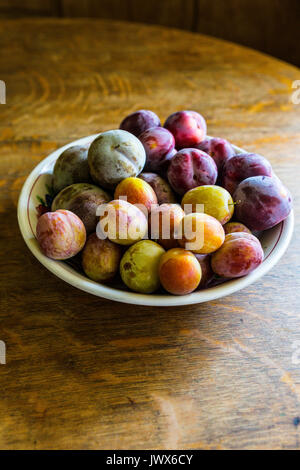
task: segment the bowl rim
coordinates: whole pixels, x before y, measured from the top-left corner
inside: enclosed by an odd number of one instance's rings
[[[92,281],[62,261],[53,260],[45,256],[40,250],[33,231],[28,214],[28,203],[34,186],[40,175],[43,168],[57,159],[64,150],[74,145],[86,145],[96,138],[100,134],[94,134],[73,141],[57,149],[35,166],[25,181],[19,196],[17,213],[19,226],[23,239],[34,256],[52,273],[69,284],[86,292],[107,299],[130,304],[149,306],[163,306],[167,307],[189,305],[215,300],[238,291],[248,286],[266,274],[281,258],[289,245],[293,233],[294,223],[294,213],[292,209],[287,218],[281,222],[278,238],[270,252],[259,267],[246,276],[230,280],[216,286],[196,291],[184,296],[177,296],[166,294],[142,294],[119,289]],[[245,152],[245,150],[233,145],[234,149],[238,152]],[[27,235],[31,232],[32,236]]]

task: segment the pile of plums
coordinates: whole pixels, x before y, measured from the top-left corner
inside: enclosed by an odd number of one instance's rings
[[[90,279],[99,282],[113,282],[120,272],[123,283],[134,292],[150,294],[160,289],[176,295],[182,295],[211,286],[217,281],[245,276],[262,263],[264,255],[257,232],[269,229],[282,221],[289,215],[292,205],[291,195],[274,173],[270,164],[263,156],[253,153],[236,153],[232,145],[224,139],[206,137],[206,120],[196,111],[179,111],[169,116],[162,127],[158,116],[150,110],[139,110],[129,115],[122,121],[119,129],[102,132],[90,145],[70,147],[59,156],[53,171],[53,189],[55,196],[50,209],[45,209],[38,219],[36,237],[44,254],[52,259],[65,260],[81,253],[82,269]],[[164,223],[167,219],[169,224],[166,231]]]

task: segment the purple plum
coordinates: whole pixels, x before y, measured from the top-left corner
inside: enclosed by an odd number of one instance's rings
[[[177,149],[181,149],[195,146],[201,143],[205,138],[207,129],[206,122],[202,115],[194,111],[181,111],[172,114],[168,117],[164,125],[164,127],[170,131],[173,135],[175,139],[175,145]]]
[[[225,162],[235,155],[235,151],[232,145],[226,140],[221,138],[216,137],[214,138],[207,138],[195,147],[209,154],[214,160],[216,164],[219,171],[221,170]]]
[[[153,127],[143,132],[139,137],[139,139],[142,143],[144,147],[146,154],[146,163],[144,168],[146,171],[160,173],[165,173],[168,167],[170,160],[174,155],[175,140],[172,134],[166,129],[162,127]]]
[[[272,176],[272,168],[270,163],[262,156],[258,154],[250,153],[242,153],[234,156],[225,162],[222,173],[222,186],[229,191],[232,195],[240,182],[250,177],[255,176]]]
[[[153,127],[157,127],[161,126],[159,118],[155,113],[149,110],[139,110],[130,114],[122,121],[120,125],[120,129],[125,130],[133,134],[137,137],[143,132],[148,129]]]
[[[167,174],[169,182],[176,193],[183,195],[189,190],[198,186],[207,185],[214,185],[216,181],[218,174],[216,165],[213,159],[206,153],[194,148],[187,148],[179,151],[172,159],[169,165],[168,172]]]
[[[281,182],[278,178],[266,176],[255,176],[246,179],[239,184],[234,194],[234,201],[236,202],[235,213],[236,219],[244,224],[252,231],[258,231],[270,229],[286,218],[289,214],[292,208],[292,198],[290,193]]]

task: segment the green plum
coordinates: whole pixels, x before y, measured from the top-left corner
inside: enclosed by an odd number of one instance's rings
[[[72,146],[65,150],[56,161],[53,172],[53,187],[56,194],[62,189],[75,183],[87,183],[91,181],[87,156],[88,148],[81,146]]]
[[[121,261],[120,268],[120,273],[123,281],[132,291],[148,294],[155,292],[160,287],[159,274],[159,264],[161,256],[166,252],[159,244],[150,240],[142,240],[131,246],[125,253]]]
[[[215,218],[223,225],[230,220],[234,212],[234,205],[232,197],[226,189],[216,185],[203,185],[189,190],[184,196],[182,200],[182,208],[186,205],[191,205],[191,209],[193,212],[197,212],[197,205],[203,205],[203,212]]]

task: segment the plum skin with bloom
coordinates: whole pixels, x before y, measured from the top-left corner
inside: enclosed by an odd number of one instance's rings
[[[185,295],[190,293],[198,287],[201,279],[201,268],[200,264],[192,252],[185,250],[182,248],[173,248],[162,255],[159,265],[159,273],[160,281],[165,290],[174,295]]]
[[[63,260],[71,258],[81,251],[86,241],[86,231],[83,223],[79,217],[73,213],[67,210],[58,210],[54,212],[48,212],[39,217],[36,229],[36,237],[42,251],[47,257],[58,260]]]
[[[175,139],[175,145],[178,150],[185,148],[192,147],[201,143],[205,138],[207,129],[206,122],[202,115],[194,111],[182,111],[176,112],[170,115],[166,120],[164,126],[167,129],[172,133]]]
[[[232,145],[225,139],[215,137],[211,138],[207,138],[194,147],[205,152],[209,154],[214,160],[217,165],[218,171],[221,171],[225,162],[235,155],[235,151]]]
[[[87,156],[88,152],[88,146],[80,146],[76,145],[68,148],[62,152],[56,161],[53,171],[53,187],[56,194],[62,189],[75,183],[87,183],[91,181]]]
[[[239,184],[234,194],[233,198],[236,203],[235,212],[236,219],[244,224],[252,231],[261,231],[269,229],[278,224],[288,216],[292,208],[292,198],[290,193],[278,178],[263,176],[254,176],[246,179]]]
[[[174,191],[182,195],[191,189],[203,185],[214,185],[217,179],[218,174],[216,165],[213,159],[207,154],[197,149],[189,148],[178,151],[177,153],[172,159],[169,166],[167,174],[169,182]]]
[[[107,239],[103,240],[99,239],[95,232],[88,237],[88,238],[82,253],[82,266],[85,273],[89,278],[97,282],[102,281],[110,281],[114,278],[118,271],[121,258],[121,247]]]
[[[95,140],[90,145],[88,153],[88,162],[91,176],[94,182],[101,187],[112,189],[125,178],[132,176],[137,176],[142,170],[144,166],[146,158],[144,147],[136,136],[124,130],[117,129],[104,132],[97,136]]]
[[[155,127],[146,130],[146,131],[139,135],[139,139],[143,145],[146,153],[146,161],[144,169],[146,171],[154,172],[159,173],[165,173],[168,167],[169,161],[173,157],[174,153],[175,144],[175,140],[172,134],[166,129],[162,127]]]
[[[162,126],[161,125],[159,118],[155,113],[150,110],[142,110],[137,111],[130,114],[124,118],[120,125],[120,129],[125,130],[129,132],[137,137],[142,133],[150,128]]]
[[[272,176],[272,169],[271,165],[267,159],[262,156],[258,154],[250,153],[242,153],[234,156],[225,162],[222,173],[222,186],[229,191],[230,194],[233,194],[237,187],[240,182],[250,177],[255,176]]]
[[[235,278],[244,276],[248,274],[256,268],[262,263],[264,256],[262,248],[258,240],[250,239],[251,235],[240,232],[238,237],[231,237],[234,233],[227,235],[227,238],[221,248],[212,255],[211,266],[216,275],[226,278]],[[249,235],[247,237],[242,235]]]

